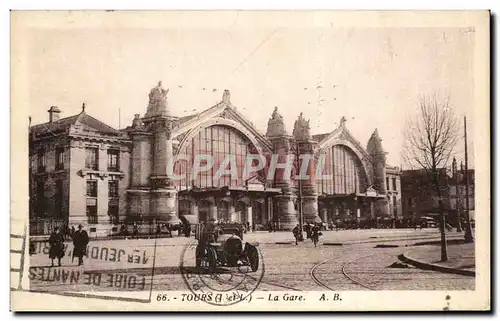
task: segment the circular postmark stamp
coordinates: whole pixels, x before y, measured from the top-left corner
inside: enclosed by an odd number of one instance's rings
[[[202,301],[209,304],[223,306],[232,305],[243,301],[250,302],[252,298],[252,294],[258,287],[264,275],[265,269],[262,254],[257,244],[253,244],[239,239],[230,238],[230,243],[227,237],[222,236],[218,243],[210,243],[194,240],[184,247],[181,253],[179,267],[184,281],[191,293],[184,298],[189,301]],[[241,244],[237,245],[239,240]]]

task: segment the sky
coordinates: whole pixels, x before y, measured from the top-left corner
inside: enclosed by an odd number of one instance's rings
[[[342,116],[346,117],[348,130],[365,146],[375,127],[379,132],[390,165],[399,166],[403,163],[400,156],[405,119],[413,116],[420,96],[436,93],[448,96],[458,117],[473,116],[473,57],[474,33],[459,28],[358,28],[299,26],[262,25],[252,28],[245,24],[239,25],[235,15],[231,24],[219,27],[204,28],[198,24],[164,28],[131,27],[109,28],[31,29],[27,38],[29,83],[27,93],[33,125],[48,121],[47,109],[54,104],[62,110],[61,118],[79,113],[84,101],[87,113],[116,128],[130,125],[135,113],[143,115],[146,111],[149,91],[161,80],[165,88],[169,88],[168,103],[174,115],[179,116],[200,112],[221,100],[224,88],[231,90],[231,102],[264,134],[274,106],[278,106],[290,134],[295,120],[301,112],[310,120],[312,134],[331,132],[337,127]],[[463,159],[463,140],[456,149],[458,160]],[[473,163],[473,143],[469,140],[469,160]],[[471,119],[467,126],[472,130],[473,123]]]

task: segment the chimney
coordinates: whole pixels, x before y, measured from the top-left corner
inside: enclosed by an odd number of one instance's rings
[[[222,101],[228,103],[230,103],[230,91],[226,89],[227,90],[224,90]]]
[[[49,110],[48,109],[49,115],[49,122],[51,123],[56,121],[59,120],[60,116],[59,115],[61,112],[57,106],[51,106]]]

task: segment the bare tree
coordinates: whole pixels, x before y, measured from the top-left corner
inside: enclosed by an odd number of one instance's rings
[[[413,118],[408,119],[405,127],[404,140],[402,155],[408,166],[415,169],[418,168],[424,170],[429,182],[437,197],[440,217],[441,247],[441,260],[444,261],[448,260],[447,253],[445,231],[445,220],[443,198],[443,192],[446,182],[447,169],[448,163],[459,138],[459,123],[453,109],[449,103],[449,97],[441,98],[436,94],[429,96],[421,96],[419,103],[417,116]]]

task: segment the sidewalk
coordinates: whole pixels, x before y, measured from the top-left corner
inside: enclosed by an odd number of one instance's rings
[[[424,246],[420,246],[409,251],[402,255],[402,259],[417,267],[424,269],[429,269],[447,273],[451,273],[471,276],[475,276],[475,243],[470,244],[456,244],[447,246],[448,257],[448,261],[441,262],[441,247],[438,245]]]
[[[365,230],[351,230],[329,231],[322,231],[323,235],[319,238],[322,243],[341,243],[345,245],[351,244],[371,242],[402,241],[409,241],[424,240],[439,237],[439,232],[435,229],[425,229],[421,230],[407,229],[369,229]],[[293,233],[280,231],[278,232],[256,231],[244,234],[244,241],[253,242],[264,244],[294,243]],[[177,236],[176,232],[173,237],[164,237],[157,239],[158,245],[165,246],[185,245],[194,241],[194,234],[189,238],[182,236]],[[119,244],[124,242],[135,242],[135,239],[119,237],[113,238],[93,238],[89,241],[108,244]],[[155,235],[141,235],[138,243],[147,244],[154,244]],[[47,242],[49,236],[38,237],[33,235],[30,239],[35,242]],[[463,234],[452,232],[446,235],[451,238],[456,237],[462,237]]]

